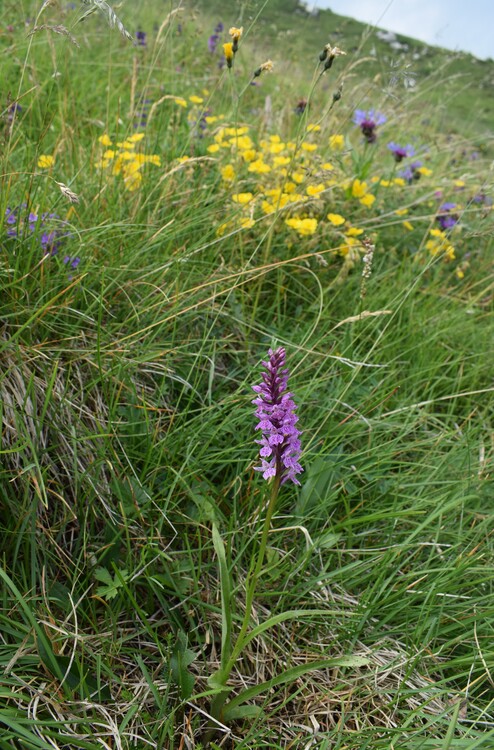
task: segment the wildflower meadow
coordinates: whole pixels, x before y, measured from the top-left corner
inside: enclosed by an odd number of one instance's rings
[[[315,18],[303,3],[273,1],[225,4],[151,0],[109,4],[102,0],[0,2],[0,582],[0,750],[259,750],[490,750],[494,745],[494,571],[493,166],[492,94],[468,77],[493,75],[492,62],[439,53],[409,39],[386,51],[384,33],[323,12]]]

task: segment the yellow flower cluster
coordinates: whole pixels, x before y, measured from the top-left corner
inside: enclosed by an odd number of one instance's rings
[[[130,136],[121,142],[113,143],[107,134],[101,136],[97,139],[101,145],[107,149],[102,153],[102,158],[96,163],[96,167],[103,169],[110,167],[113,175],[122,175],[125,187],[130,192],[138,190],[142,182],[142,169],[144,165],[149,163],[157,166],[161,166],[161,158],[157,155],[147,155],[136,151],[136,144],[140,142],[144,137],[144,133],[137,133]]]
[[[305,140],[297,142],[291,140],[283,141],[280,136],[274,134],[262,139],[256,144],[250,134],[248,127],[220,127],[206,151],[218,156],[220,173],[226,190],[230,191],[233,185],[247,184],[248,190],[232,192],[231,198],[236,207],[242,209],[242,213],[236,215],[235,220],[222,224],[217,230],[221,236],[225,231],[253,226],[262,217],[282,212],[285,225],[302,237],[314,235],[320,226],[322,201],[334,200],[334,188],[349,189],[360,201],[361,205],[370,206],[375,199],[366,183],[356,180],[349,184],[345,183],[334,164],[323,160],[318,154],[319,144],[311,139],[312,133],[317,133],[322,129],[316,124],[309,124]],[[347,222],[341,214],[329,213],[328,217],[328,228],[340,227]],[[344,149],[344,136],[334,135],[330,146],[335,152]]]
[[[429,233],[432,238],[425,243],[425,247],[431,255],[435,256],[439,254],[443,254],[446,261],[451,261],[455,259],[455,250],[449,241],[445,232],[436,228],[432,228]]]
[[[389,222],[389,231],[394,233],[390,242],[411,253],[421,241],[425,230],[429,233],[422,245],[426,251],[446,261],[455,261],[455,250],[446,233],[436,228],[430,229],[430,216],[424,216],[423,197],[417,194],[422,184],[417,177],[413,182],[395,174],[393,164],[387,165],[387,172],[363,176],[356,171],[357,160],[351,152],[355,149],[349,138],[337,133],[321,139],[321,125],[313,123],[307,125],[304,133],[297,140],[283,139],[278,134],[266,135],[258,140],[247,126],[230,127],[217,123],[206,151],[217,160],[217,165],[230,214],[217,229],[217,235],[251,229],[266,218],[277,221],[276,231],[289,230],[288,243],[291,235],[303,239],[314,238],[309,247],[316,251],[324,242],[338,255],[344,258],[344,267],[348,270],[361,260],[366,251],[364,230],[358,224],[368,221],[369,213],[393,213],[402,220]],[[415,170],[424,179],[433,173],[428,167],[419,167]],[[457,190],[464,188],[457,179],[453,186]],[[432,201],[431,213],[437,211],[437,201]],[[417,229],[421,237],[409,238]],[[414,216],[414,205],[421,206]],[[376,243],[375,229],[371,240]],[[464,268],[456,275],[461,278]]]

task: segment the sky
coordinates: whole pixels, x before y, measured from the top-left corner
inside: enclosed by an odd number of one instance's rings
[[[334,12],[343,15],[421,40],[431,45],[469,52],[481,59],[489,57],[494,59],[494,0],[306,0],[306,5],[310,7],[329,8]]]

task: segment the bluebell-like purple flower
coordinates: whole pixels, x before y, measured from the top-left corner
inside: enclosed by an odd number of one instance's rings
[[[146,32],[142,31],[143,30],[138,30],[136,33],[136,41],[138,46],[147,46],[147,42],[146,39],[147,35]]]
[[[267,480],[274,478],[281,480],[281,484],[290,481],[301,484],[295,476],[303,471],[299,461],[301,450],[299,437],[301,433],[295,426],[298,420],[295,413],[296,407],[291,394],[287,389],[289,371],[284,367],[286,353],[284,348],[279,348],[275,351],[269,349],[269,360],[261,362],[267,371],[262,373],[263,382],[252,389],[259,395],[251,402],[257,407],[255,414],[260,421],[254,429],[263,431],[262,439],[256,441],[261,447],[260,452],[261,464],[254,469],[263,473],[263,478]]]
[[[372,109],[367,112],[363,110],[357,109],[354,114],[353,118],[353,122],[360,127],[365,140],[369,143],[375,143],[377,136],[375,130],[377,126],[385,123],[387,119],[385,115]]]
[[[209,36],[208,41],[208,49],[211,54],[214,54],[217,48],[219,41],[220,38],[218,34],[213,34]]]
[[[223,31],[224,27],[222,22],[219,22],[216,26],[213,33],[209,36],[208,41],[208,49],[211,54],[215,53],[221,38],[220,36]]]
[[[137,110],[134,117],[133,126],[134,129],[144,129],[147,125],[147,120],[152,99],[144,99]]]
[[[415,155],[415,151],[414,147],[410,144],[402,146],[394,142],[387,143],[387,148],[391,151],[395,160],[399,163],[405,158],[410,157]]]
[[[60,220],[57,214],[45,212],[39,215],[31,211],[27,212],[27,206],[25,203],[12,209],[7,207],[5,211],[5,222],[8,226],[6,234],[13,239],[24,240],[30,235],[37,237],[43,255],[56,255],[66,237],[70,237],[66,222]]]

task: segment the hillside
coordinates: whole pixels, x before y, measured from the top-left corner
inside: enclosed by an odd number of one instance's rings
[[[251,0],[247,2],[236,1],[229,3],[228,18],[224,14],[225,5],[219,0],[199,0],[195,6],[214,22],[221,20],[225,25],[242,23],[247,29],[253,26],[250,38],[252,44],[265,48],[266,53],[279,63],[278,72],[283,68],[282,55],[297,60],[301,70],[311,70],[318,51],[329,41],[347,51],[346,68],[379,86],[384,97],[408,103],[410,99],[423,99],[437,106],[438,128],[446,132],[460,132],[466,136],[484,138],[493,134],[494,104],[494,63],[492,59],[480,60],[468,53],[454,52],[438,47],[429,46],[413,38],[376,28],[327,10],[310,11],[298,0]]]

